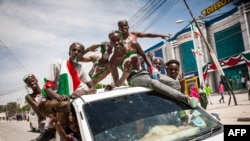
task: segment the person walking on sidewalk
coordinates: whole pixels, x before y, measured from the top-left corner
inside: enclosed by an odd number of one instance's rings
[[[247,85],[248,93],[248,100],[250,100],[250,78],[248,76],[246,84]]]
[[[200,97],[197,86],[195,85],[193,85],[190,90],[190,94],[189,95],[190,97],[194,97],[198,99],[200,98]]]
[[[213,105],[211,104],[213,104],[211,100],[211,88],[208,83],[206,83],[205,92],[207,97],[208,103],[209,104]]]
[[[220,101],[219,99],[220,104],[221,102],[225,103],[224,98],[224,86],[222,82],[223,81],[220,81],[218,87],[218,91],[221,96]]]

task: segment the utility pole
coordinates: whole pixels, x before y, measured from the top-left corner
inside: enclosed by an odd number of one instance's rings
[[[221,67],[215,54],[212,48],[205,37],[204,37],[203,33],[202,33],[198,23],[196,19],[194,17],[186,1],[187,0],[184,0],[184,2],[193,20],[193,21],[195,24],[200,33],[201,37],[205,43],[208,50],[210,54],[211,58],[215,64],[220,75],[221,79],[222,82],[225,87],[228,91],[229,97],[229,101],[228,105],[230,105],[231,101],[231,95],[232,93],[234,100],[236,106],[237,104],[237,102],[233,91],[231,87],[227,78],[226,78],[222,68]]]

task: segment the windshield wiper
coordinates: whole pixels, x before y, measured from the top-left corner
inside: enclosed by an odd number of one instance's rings
[[[189,137],[183,141],[191,141],[200,140],[208,137],[209,136],[210,136],[214,133],[222,128],[221,126],[216,126],[212,128],[208,131],[204,132],[202,132],[199,134]]]

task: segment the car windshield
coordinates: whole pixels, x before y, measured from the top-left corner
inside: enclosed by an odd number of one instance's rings
[[[152,141],[155,140],[181,140],[189,138],[193,139],[201,136],[204,134],[210,134],[214,129],[219,127],[223,130],[219,122],[212,117],[199,107],[194,109],[185,103],[174,100],[167,97],[154,91],[148,91],[150,92],[145,92],[133,94],[126,96],[119,97],[92,102],[87,104],[83,106],[87,119],[88,123],[94,139],[96,141],[131,140],[141,140],[139,141],[148,140]],[[215,132],[221,132],[223,131],[217,130]]]

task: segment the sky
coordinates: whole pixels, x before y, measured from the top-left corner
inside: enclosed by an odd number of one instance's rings
[[[31,73],[35,74],[39,81],[41,88],[43,84],[43,78],[47,76],[49,65],[57,60],[63,60],[68,58],[68,50],[71,43],[76,41],[82,43],[85,47],[105,41],[108,41],[108,32],[118,29],[117,24],[118,20],[128,20],[129,24],[136,23],[130,29],[130,31],[141,31],[150,33],[169,34],[173,35],[185,27],[189,23],[176,24],[176,21],[181,19],[189,22],[192,18],[183,0],[159,0],[153,1],[158,3],[165,1],[165,9],[161,10],[159,8],[151,14],[146,14],[150,9],[144,9],[149,0],[52,0],[14,0],[8,1],[4,0],[0,0],[0,105],[4,105],[10,102],[16,102],[23,105],[25,101],[24,97],[27,93],[23,79],[24,75]],[[218,0],[186,0],[189,7],[194,16],[199,18],[201,11],[213,4]],[[164,40],[160,38],[143,38],[138,40],[144,50]],[[230,3],[208,16],[218,15],[224,13],[234,6]],[[84,63],[87,73],[92,66],[92,63]],[[105,84],[110,83],[111,79],[108,77],[101,82]],[[86,55],[98,54],[95,51]],[[155,5],[151,3],[151,11]]]

